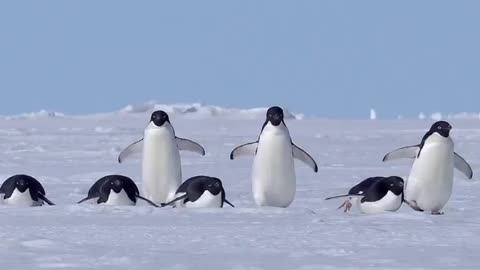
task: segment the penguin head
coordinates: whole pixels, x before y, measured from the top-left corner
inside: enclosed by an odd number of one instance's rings
[[[268,109],[266,116],[266,121],[271,123],[274,126],[278,126],[283,122],[284,118],[284,116],[283,109],[277,106],[273,106]]]
[[[29,181],[28,181],[23,178],[18,178],[15,183],[15,187],[22,193],[23,193],[28,189],[30,185]]]
[[[385,179],[385,183],[387,186],[388,190],[392,191],[397,196],[403,193],[404,189],[404,181],[401,177],[395,176],[391,176]]]
[[[437,133],[446,138],[449,137],[449,134],[452,128],[452,127],[448,122],[444,121],[437,121],[431,126],[430,131],[433,135],[433,133]]]
[[[112,179],[108,182],[107,182],[106,186],[109,190],[113,190],[116,193],[120,193],[124,187],[124,182],[122,180],[118,179]]]
[[[165,112],[161,110],[160,110],[153,112],[151,116],[151,123],[152,121],[155,125],[155,126],[159,127],[163,126],[166,122],[170,123],[168,114]]]
[[[209,191],[211,194],[216,196],[217,195],[221,192],[222,192],[223,188],[221,180],[217,178],[211,177],[209,180],[204,183],[204,189]]]

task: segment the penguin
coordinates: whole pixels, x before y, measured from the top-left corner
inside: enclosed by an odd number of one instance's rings
[[[185,181],[177,190],[175,199],[167,203],[162,204],[162,207],[169,206],[191,208],[222,208],[225,202],[232,207],[235,206],[226,199],[226,194],[220,179],[214,177],[204,176],[195,176]]]
[[[254,199],[258,206],[287,207],[293,202],[296,191],[296,178],[294,164],[294,159],[300,160],[312,168],[314,172],[318,172],[318,167],[314,159],[305,151],[294,144],[290,136],[289,131],[284,121],[284,114],[282,108],[276,106],[269,108],[266,114],[266,119],[263,125],[259,136],[256,141],[241,145],[235,148],[230,155],[231,160],[243,155],[254,155],[254,159],[252,171],[252,187]]]
[[[432,125],[430,129],[423,137],[420,144],[400,148],[389,153],[383,159],[384,162],[402,158],[414,159],[413,164],[405,186],[405,202],[413,209],[417,211],[427,211],[435,215],[444,214],[441,211],[449,200],[452,192],[453,184],[453,169],[456,168],[465,175],[468,179],[472,179],[473,175],[472,167],[458,154],[454,150],[454,143],[450,135],[452,127],[447,121],[437,121]]]
[[[121,163],[134,153],[139,152],[143,152],[142,170],[143,186],[143,192],[148,199],[157,203],[164,203],[175,198],[175,194],[182,181],[181,162],[179,150],[194,152],[204,156],[205,152],[204,148],[199,144],[187,139],[176,137],[174,129],[170,122],[168,114],[163,111],[156,111],[152,113],[150,121],[144,131],[144,137],[140,140],[132,144],[120,153],[117,161]]]
[[[140,196],[138,188],[132,179],[128,177],[120,175],[108,175],[97,180],[89,190],[87,197],[78,202],[78,205],[86,201],[93,199],[97,199],[97,204],[114,205],[118,205],[131,206],[136,205],[137,199],[140,199],[145,201],[151,205],[156,207],[160,207],[144,197]]]
[[[39,181],[31,176],[22,174],[20,175],[15,175],[9,178],[1,185],[0,190],[4,204],[8,205],[24,207],[37,206],[42,206],[45,202],[49,205],[55,205],[46,196],[45,190]]]
[[[397,211],[401,206],[404,199],[404,195],[403,191],[404,187],[404,180],[400,177],[397,176],[383,177],[376,176],[378,177],[371,177],[364,180],[350,189],[348,194],[325,198],[329,200],[338,198],[349,197],[338,209],[345,207],[344,213],[350,211],[352,206],[352,202],[358,204],[361,212],[367,214],[371,214],[389,211]]]

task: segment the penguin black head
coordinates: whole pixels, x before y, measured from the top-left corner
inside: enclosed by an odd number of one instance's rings
[[[164,125],[166,122],[170,123],[168,114],[165,112],[161,110],[159,110],[154,112],[153,112],[151,116],[151,122],[153,122],[156,126],[160,127]]]
[[[284,120],[284,116],[283,109],[277,106],[273,106],[268,109],[266,116],[266,121],[271,123],[271,124],[275,126],[279,126],[283,121]]]
[[[204,184],[204,189],[209,191],[212,195],[218,195],[219,193],[223,191],[223,188],[221,180],[217,178],[212,177],[205,181]]]
[[[124,181],[119,180],[121,179],[117,179],[113,180],[112,178],[107,184],[109,189],[113,190],[116,193],[120,193],[121,191],[124,187]]]
[[[432,134],[436,132],[437,133],[446,138],[449,137],[449,134],[452,128],[452,127],[448,122],[444,121],[437,121],[431,126],[430,131]]]
[[[393,192],[397,196],[403,193],[404,189],[404,181],[401,177],[395,176],[391,176],[389,177],[384,179],[384,182],[387,187],[387,189]]]
[[[22,193],[24,193],[29,187],[30,186],[30,182],[25,179],[27,178],[20,178],[15,181],[15,187]]]

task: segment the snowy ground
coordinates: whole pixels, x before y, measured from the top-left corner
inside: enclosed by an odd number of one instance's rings
[[[381,159],[386,152],[401,146],[418,143],[431,121],[359,121],[291,120],[287,122],[295,143],[313,155],[321,167],[317,175],[301,163],[297,163],[297,194],[295,202],[287,209],[257,208],[252,201],[250,175],[252,158],[230,161],[227,157],[235,145],[256,139],[263,120],[241,120],[210,118],[198,120],[175,117],[171,120],[178,135],[195,140],[205,146],[208,154],[204,157],[182,153],[184,178],[200,174],[221,177],[227,190],[227,198],[238,207],[211,210],[175,209],[155,209],[143,204],[133,207],[107,207],[87,204],[79,206],[74,203],[83,197],[92,183],[105,174],[118,173],[130,176],[140,185],[140,160],[130,160],[124,164],[116,164],[116,158],[121,149],[140,137],[148,117],[147,113],[91,117],[0,120],[0,178],[5,179],[13,174],[24,173],[33,175],[44,184],[48,196],[58,206],[20,209],[0,207],[0,263],[3,269],[50,269],[59,268],[84,269],[288,269],[480,269],[480,181],[465,181],[457,172],[452,199],[446,207],[444,216],[434,216],[415,212],[404,206],[398,212],[368,216],[357,213],[346,214],[335,209],[342,201],[324,201],[325,197],[346,192],[352,185],[371,175],[408,175],[409,162],[382,163]],[[457,150],[473,167],[476,179],[480,179],[480,120],[455,120],[453,135]]]

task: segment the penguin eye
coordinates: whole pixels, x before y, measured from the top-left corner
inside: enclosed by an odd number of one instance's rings
[[[391,185],[390,183],[390,186],[394,186],[393,182]]]
[[[437,127],[439,130],[443,128],[440,126]]]

